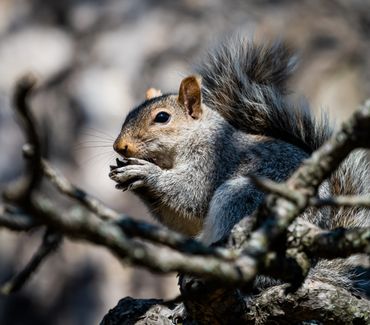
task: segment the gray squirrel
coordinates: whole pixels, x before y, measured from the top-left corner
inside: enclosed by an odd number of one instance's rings
[[[152,215],[167,227],[196,238],[209,245],[227,237],[236,223],[253,212],[263,200],[264,195],[250,180],[249,175],[260,176],[280,182],[286,180],[303,160],[324,143],[332,134],[332,129],[326,118],[315,119],[307,105],[292,105],[288,99],[287,82],[294,68],[294,54],[281,43],[259,45],[239,39],[234,39],[222,44],[208,54],[196,67],[195,74],[183,79],[180,85],[178,94],[151,94],[148,99],[129,113],[114,144],[114,148],[125,160],[111,170],[110,177],[117,183],[116,187],[123,190],[132,190],[147,205]],[[368,193],[370,188],[370,169],[363,151],[354,151],[320,188],[319,194],[324,197],[332,195],[354,195]],[[310,208],[301,217],[323,229],[370,226],[370,210],[351,208],[330,208],[316,209]],[[349,287],[355,287],[357,277],[353,272],[355,257],[344,260],[319,261],[309,276]]]

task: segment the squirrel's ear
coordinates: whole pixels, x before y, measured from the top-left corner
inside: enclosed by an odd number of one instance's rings
[[[162,95],[162,94],[161,90],[160,90],[153,88],[149,88],[146,92],[146,99],[148,100]]]
[[[199,79],[195,76],[189,76],[182,80],[180,87],[179,92],[178,100],[181,105],[185,107],[189,115],[195,119],[197,119],[201,116],[202,112],[201,101],[201,87]]]

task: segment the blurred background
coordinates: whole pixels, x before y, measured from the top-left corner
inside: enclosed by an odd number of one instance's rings
[[[236,32],[261,41],[278,38],[288,41],[299,53],[300,65],[291,83],[292,89],[307,99],[316,111],[322,108],[329,110],[333,119],[340,121],[348,116],[370,93],[370,0],[299,1],[289,0],[236,0],[232,1],[210,0],[161,1],[149,0],[0,0],[0,188],[21,174],[23,166],[21,153],[22,135],[14,120],[10,105],[12,89],[17,78],[30,71],[38,77],[40,88],[31,103],[42,130],[47,136],[48,157],[69,179],[113,208],[139,218],[150,220],[142,204],[130,194],[117,191],[108,177],[109,165],[114,159],[112,143],[128,110],[143,100],[146,89],[154,86],[165,91],[177,91],[181,78],[189,72],[192,64],[198,57],[218,40]],[[175,274],[160,277],[144,270],[122,265],[108,252],[98,247],[65,240],[61,249],[49,259],[20,292],[8,297],[0,295],[0,324],[96,324],[122,297],[129,296],[148,298],[174,298],[178,293]],[[39,243],[41,233],[17,234],[0,229],[0,284],[5,281],[25,264]],[[67,209],[71,201],[62,201],[63,207]]]

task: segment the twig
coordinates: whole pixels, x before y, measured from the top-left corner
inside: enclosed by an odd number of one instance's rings
[[[325,198],[314,198],[310,199],[310,205],[318,207],[328,206],[341,207],[349,207],[366,208],[370,208],[370,195],[363,195],[361,196],[340,196]]]
[[[28,102],[28,98],[36,82],[35,78],[31,75],[27,75],[20,79],[16,86],[13,98],[13,104],[26,139],[28,143],[27,145],[33,152],[32,158],[28,161],[27,168],[27,173],[25,177],[21,182],[16,184],[3,193],[3,196],[6,200],[14,202],[22,202],[22,204],[26,204],[33,189],[37,187],[40,183],[42,174],[41,169],[41,149],[39,137],[37,131],[36,123],[29,108]]]
[[[219,247],[210,247],[205,245],[198,241],[171,230],[158,226],[144,222],[134,220],[126,216],[122,216],[116,223],[126,235],[133,237],[137,237],[151,241],[153,243],[161,244],[166,246],[188,254],[201,255],[206,255],[219,257],[226,259],[234,260],[238,255],[238,253],[232,250]]]
[[[61,193],[66,195],[71,198],[79,202],[88,209],[99,216],[103,219],[116,219],[120,216],[117,212],[105,206],[98,200],[72,184],[61,174],[52,168],[47,161],[43,159],[42,162],[42,170],[44,174],[51,182]]]
[[[54,252],[61,242],[62,237],[59,233],[51,232],[50,230],[46,230],[42,242],[40,246],[34,255],[29,262],[22,271],[21,271],[10,280],[2,286],[1,291],[4,294],[9,294],[14,292],[20,289],[37,269],[38,269],[41,264],[50,254]]]
[[[289,227],[288,243],[290,247],[295,247],[302,251],[304,251],[311,256],[317,258],[323,258],[327,259],[347,257],[359,253],[365,253],[370,254],[370,227],[364,228],[346,229],[340,228],[329,231],[324,231],[317,227],[305,221],[297,220]]]
[[[314,197],[309,199],[308,206],[322,207],[326,206],[347,207],[370,208],[370,195],[359,195],[353,196],[347,195],[345,196],[340,196],[324,198]],[[277,195],[293,202],[298,202],[303,199],[304,199],[301,193],[289,188],[285,183],[278,183],[268,179],[260,177],[250,176],[250,178],[257,187],[263,191],[267,193],[271,193]]]
[[[254,176],[255,175],[250,175],[249,177],[251,180],[258,188],[266,193],[271,193],[291,201],[294,202],[298,202],[302,199],[302,195],[298,192],[291,189],[284,183],[278,183],[266,178]]]
[[[40,225],[34,218],[24,213],[15,207],[12,212],[12,210],[6,209],[2,206],[0,206],[0,229],[1,227],[16,231],[27,231],[32,229]]]

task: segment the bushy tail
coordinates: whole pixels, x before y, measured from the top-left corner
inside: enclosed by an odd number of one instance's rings
[[[331,283],[337,286],[341,286],[354,291],[362,295],[367,295],[370,299],[370,269],[363,265],[369,265],[369,257],[365,255],[354,255],[346,259],[320,260],[315,267],[310,272],[310,277],[322,281]],[[331,176],[328,183],[328,195],[334,196],[345,195],[362,195],[370,193],[370,167],[368,158],[364,150],[356,150],[347,157],[339,167]],[[339,227],[352,228],[370,227],[370,210],[357,207],[341,207],[337,208],[328,208],[323,210],[317,211],[316,215],[317,223],[322,227],[328,229],[334,229]]]
[[[336,171],[335,170],[329,180],[330,188],[330,194],[335,197],[341,195],[361,195],[370,194],[370,166],[368,158],[364,150],[356,150],[349,155],[342,163]],[[355,227],[370,227],[370,210],[356,207],[350,208],[345,208],[332,208],[332,215],[329,221],[328,229],[340,227],[350,228]]]
[[[203,102],[208,106],[218,111],[233,126],[248,133],[272,136],[299,146],[309,153],[318,148],[331,134],[331,130],[328,126],[325,119],[319,122],[315,121],[307,106],[294,107],[287,102],[286,95],[287,81],[295,65],[295,59],[288,47],[278,42],[268,45],[257,45],[242,39],[235,38],[222,44],[208,54],[203,61],[197,65],[196,71],[202,78],[202,88]]]

